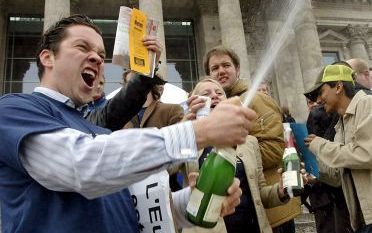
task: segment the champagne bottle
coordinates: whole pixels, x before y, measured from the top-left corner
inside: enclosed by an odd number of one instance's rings
[[[283,178],[283,186],[285,190],[291,198],[295,196],[301,195],[303,188],[303,182],[302,177],[300,171],[300,160],[294,145],[294,140],[290,126],[287,122],[284,125],[285,135],[284,133],[285,139],[286,147],[284,151],[283,160],[283,167],[284,171],[282,176]]]
[[[207,228],[211,228],[216,225],[221,211],[223,201],[227,193],[227,189],[232,183],[235,175],[236,161],[236,153],[234,149],[230,148],[225,148],[210,152],[204,162],[203,162],[196,185],[191,194],[190,200],[187,206],[186,215],[189,220],[196,225]]]

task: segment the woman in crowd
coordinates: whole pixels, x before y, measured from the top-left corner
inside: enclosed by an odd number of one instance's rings
[[[235,176],[240,179],[241,183],[240,187],[243,192],[241,199],[241,203],[236,209],[234,214],[226,217],[218,223],[216,227],[212,229],[204,229],[197,227],[190,229],[184,229],[184,233],[199,232],[221,232],[236,233],[245,232],[258,233],[263,232],[268,233],[272,231],[265,212],[265,208],[275,207],[283,204],[288,201],[288,197],[284,192],[281,182],[273,185],[267,185],[264,177],[260,150],[257,139],[252,136],[248,136],[244,144],[237,146],[236,152],[237,160]],[[192,92],[188,101],[189,105],[189,112],[185,117],[191,120],[195,118],[195,114],[202,104],[200,99],[195,96],[207,96],[211,98],[211,111],[219,103],[226,98],[225,92],[220,84],[216,81],[207,77],[200,81]],[[186,165],[186,173],[198,170],[212,148],[210,147],[204,149],[199,160],[199,164],[193,166],[192,162]]]

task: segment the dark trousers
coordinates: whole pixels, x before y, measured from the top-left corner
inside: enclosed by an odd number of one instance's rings
[[[366,225],[358,229],[355,233],[372,233],[372,224],[368,224],[370,225]]]
[[[295,233],[295,224],[294,219],[291,220],[277,227],[273,228],[273,233]]]
[[[311,188],[309,193],[309,197],[311,205],[311,210],[314,214],[317,232],[318,233],[353,233],[350,223],[349,215],[345,199],[341,188],[335,188],[327,185],[323,183],[318,183]]]
[[[336,203],[332,202],[330,204],[314,210],[314,214],[315,218],[317,233],[352,233],[353,231],[350,225],[349,215],[348,214],[346,204],[345,206],[341,205],[341,206],[336,205],[341,203]]]

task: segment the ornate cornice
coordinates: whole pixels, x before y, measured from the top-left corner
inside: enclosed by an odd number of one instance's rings
[[[355,25],[349,24],[347,27],[347,31],[349,34],[352,40],[361,40],[359,39],[365,40],[369,30],[368,25]]]

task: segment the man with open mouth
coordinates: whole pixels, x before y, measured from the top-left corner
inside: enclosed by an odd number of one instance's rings
[[[9,94],[0,98],[0,193],[3,233],[20,232],[57,233],[61,232],[98,233],[121,232],[132,233],[139,232],[137,216],[127,186],[138,181],[171,165],[197,159],[197,150],[208,145],[229,146],[243,143],[249,132],[251,121],[255,116],[254,111],[246,108],[220,103],[210,116],[196,121],[188,121],[160,129],[119,130],[113,133],[107,129],[99,127],[85,120],[80,110],[91,100],[95,81],[103,72],[105,50],[100,30],[87,16],[74,15],[60,20],[44,33],[37,56],[40,84],[32,94]],[[221,215],[231,214],[239,203],[241,193],[238,180],[229,189],[229,195],[223,204]],[[183,198],[177,205],[181,212],[185,211],[191,188],[186,188],[179,193]],[[188,224],[185,219],[180,219],[179,223]]]

